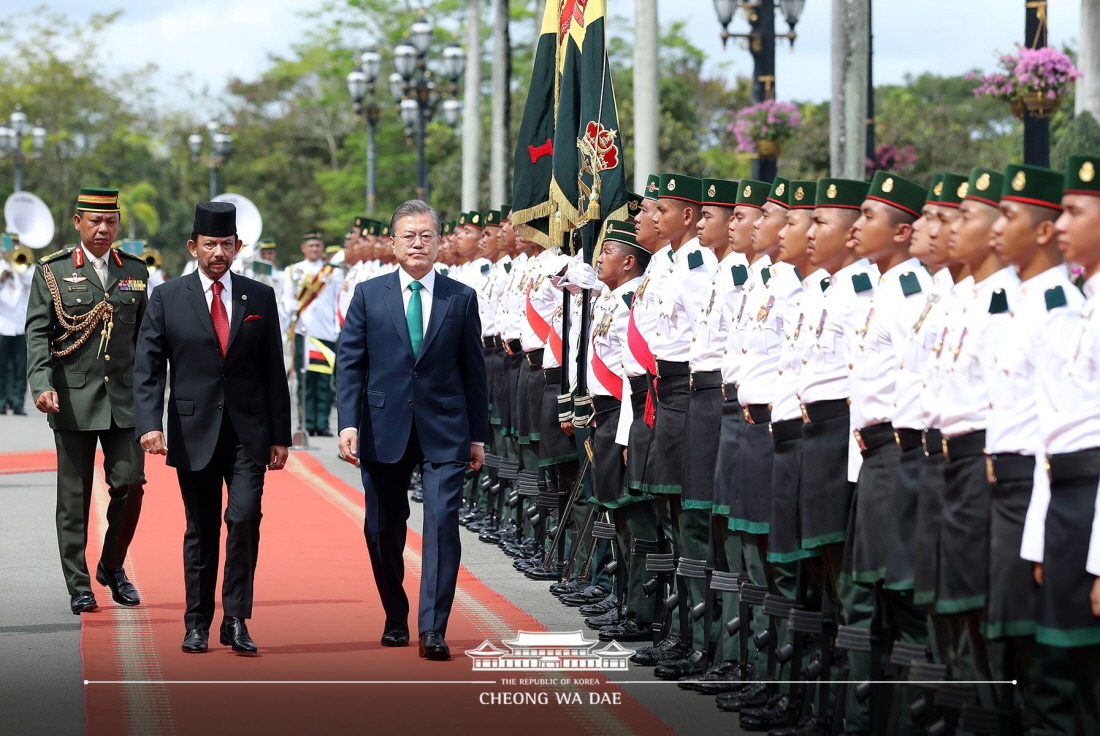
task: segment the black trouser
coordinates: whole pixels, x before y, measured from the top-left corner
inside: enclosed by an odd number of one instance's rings
[[[226,524],[226,554],[222,587],[223,615],[246,619],[252,614],[254,576],[258,553],[262,495],[266,467],[255,463],[245,450],[226,411],[211,461],[200,471],[177,469],[187,522],[184,538],[184,570],[187,608],[184,616],[186,629],[208,629],[213,621],[221,535],[222,483],[227,487]]]
[[[56,521],[58,541],[63,570],[69,594],[90,590],[90,578],[85,556],[88,520],[91,500],[96,447],[101,445],[104,455],[104,473],[110,499],[106,511],[107,527],[102,547],[101,562],[106,569],[114,569],[122,566],[137,525],[143,498],[144,474],[144,455],[134,436],[133,427],[121,428],[112,424],[111,429],[94,431],[56,430],[54,434],[58,460]]]
[[[16,411],[24,410],[25,397],[27,386],[27,352],[25,334],[10,336],[0,336],[0,409],[10,408]]]

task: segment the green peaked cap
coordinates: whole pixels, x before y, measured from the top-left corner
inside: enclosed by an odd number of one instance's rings
[[[1068,160],[1065,175],[1065,194],[1082,194],[1100,196],[1100,155],[1073,155]]]
[[[730,207],[735,207],[738,188],[738,180],[712,179],[702,179],[702,204]]]
[[[916,217],[920,216],[926,190],[921,186],[910,180],[893,173],[884,171],[877,171],[873,179],[867,195],[867,199],[879,201],[893,206]]]
[[[869,183],[865,181],[836,178],[820,178],[817,183],[815,206],[820,207],[854,209],[859,210],[869,190]]]
[[[1010,164],[1005,171],[1000,200],[1014,201],[1061,210],[1061,200],[1065,185],[1065,178],[1062,172],[1043,167],[1021,164]]]

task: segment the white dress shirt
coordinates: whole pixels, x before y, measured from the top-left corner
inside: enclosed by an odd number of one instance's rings
[[[426,275],[419,280],[423,287],[420,291],[422,307],[422,326],[426,335],[431,314],[436,273],[434,269],[430,269]],[[405,313],[408,314],[409,303],[413,292],[409,285],[415,279],[402,268],[397,271],[398,273]]]
[[[109,252],[98,258],[91,253],[87,248],[81,245],[85,258],[100,278],[100,286],[105,288],[108,281],[109,262],[108,264]]]
[[[221,297],[222,302],[225,308],[229,324],[232,324],[232,285],[230,273],[228,271],[218,280],[223,286]],[[208,311],[210,310],[212,304],[213,294],[212,285],[214,282],[199,269],[198,273]]]

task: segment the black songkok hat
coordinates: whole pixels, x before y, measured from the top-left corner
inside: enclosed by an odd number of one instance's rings
[[[227,202],[201,202],[196,205],[193,228],[193,232],[210,237],[228,237],[236,234],[236,206]]]

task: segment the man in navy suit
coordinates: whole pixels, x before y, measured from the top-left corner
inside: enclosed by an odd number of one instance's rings
[[[439,661],[450,658],[444,637],[455,593],[460,556],[459,511],[465,468],[478,469],[484,460],[484,444],[488,435],[488,395],[476,292],[434,271],[441,230],[438,214],[422,200],[409,200],[397,208],[390,221],[392,247],[400,268],[395,272],[358,284],[348,310],[337,352],[337,389],[341,458],[361,466],[365,495],[365,534],[372,567],[386,617],[381,643],[387,646],[407,646],[409,602],[402,586],[409,501],[407,491],[413,467],[423,462],[424,510],[422,569],[418,623],[421,657]]]
[[[194,273],[165,282],[154,291],[138,335],[134,381],[136,433],[146,453],[167,455],[167,464],[176,468],[187,518],[184,546],[186,602],[184,652],[201,653],[208,649],[208,632],[214,616],[220,542],[223,482],[227,490],[224,581],[222,587],[223,620],[219,640],[241,654],[254,654],[257,650],[244,622],[251,617],[265,471],[284,468],[291,436],[290,399],[283,361],[279,314],[273,288],[229,271],[241,243],[236,234],[235,207],[229,203],[203,202],[196,207],[194,227],[188,245],[199,266]],[[167,369],[170,365],[171,392],[168,404],[166,442],[162,420]]]

